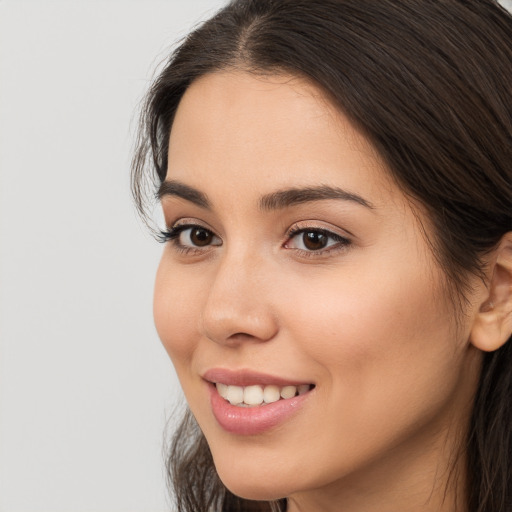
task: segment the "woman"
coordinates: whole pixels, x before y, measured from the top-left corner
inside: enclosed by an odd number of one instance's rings
[[[492,0],[424,0],[236,0],[195,30],[177,49],[149,92],[134,167],[134,190],[141,213],[145,210],[144,179],[154,173],[167,227],[161,234],[166,243],[156,281],[154,309],[157,330],[177,370],[190,409],[175,437],[168,463],[179,511],[230,510],[345,511],[511,511],[512,352],[512,18]]]

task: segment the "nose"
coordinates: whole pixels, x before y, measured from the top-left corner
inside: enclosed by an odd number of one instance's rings
[[[269,289],[272,281],[271,276],[265,269],[268,265],[263,258],[258,261],[251,255],[226,255],[217,263],[202,313],[202,330],[204,335],[214,342],[225,345],[234,346],[247,341],[256,342],[270,341],[276,334],[278,330],[278,324],[274,308],[271,303]]]

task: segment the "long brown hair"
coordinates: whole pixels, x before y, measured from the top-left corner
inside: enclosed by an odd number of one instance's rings
[[[173,54],[151,88],[142,113],[137,152],[133,162],[132,187],[139,211],[144,214],[149,191],[166,178],[168,142],[175,111],[188,85],[204,74],[233,67],[256,73],[287,73],[309,78],[326,92],[349,119],[363,131],[382,157],[402,190],[425,208],[434,227],[435,239],[429,242],[440,266],[444,269],[454,297],[463,303],[470,273],[482,276],[482,258],[512,226],[512,17],[493,0],[235,0],[191,33]],[[468,463],[467,508],[472,512],[503,512],[512,510],[512,345],[509,340],[501,349],[485,355],[467,442]],[[217,476],[206,440],[188,412],[174,439],[169,456],[168,468],[179,512],[285,510],[286,499],[275,503],[253,502],[236,497],[225,488]]]

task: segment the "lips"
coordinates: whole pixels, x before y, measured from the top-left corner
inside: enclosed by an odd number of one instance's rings
[[[245,369],[235,371],[221,368],[213,368],[205,372],[202,376],[204,380],[214,383],[218,382],[229,385],[234,385],[243,387],[253,385],[275,385],[279,387],[283,387],[289,385],[298,386],[306,384],[311,384],[310,382],[288,379],[272,375]]]
[[[306,404],[315,384],[293,380],[289,380],[279,377],[248,370],[235,371],[224,369],[210,369],[203,375],[203,379],[207,381],[213,415],[221,427],[228,432],[241,435],[253,435],[260,434],[290,419],[300,410],[302,405]]]

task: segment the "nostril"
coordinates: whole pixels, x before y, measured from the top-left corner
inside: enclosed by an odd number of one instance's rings
[[[241,341],[239,342],[258,341],[258,340],[255,336],[248,333],[243,332],[239,332],[229,336],[229,340],[236,342]]]
[[[214,306],[210,305],[206,309],[202,319],[202,329],[205,336],[212,341],[223,345],[234,346],[245,343],[259,343],[268,341],[274,338],[278,331],[278,326],[273,314],[262,307],[256,311],[248,307],[244,308],[242,303],[238,309],[232,306],[223,308],[220,303]]]

